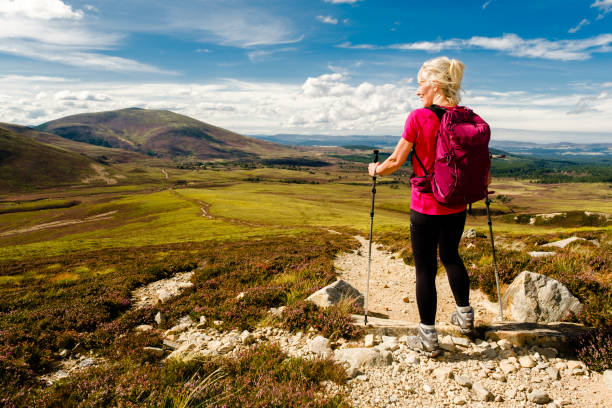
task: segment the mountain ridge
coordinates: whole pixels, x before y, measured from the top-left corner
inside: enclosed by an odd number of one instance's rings
[[[158,157],[173,158],[222,159],[263,156],[274,154],[288,153],[291,149],[285,146],[244,136],[222,128],[171,111],[134,108],[127,108],[118,110],[72,115],[47,122],[35,127],[36,130],[47,132],[76,141],[107,147],[118,148]]]

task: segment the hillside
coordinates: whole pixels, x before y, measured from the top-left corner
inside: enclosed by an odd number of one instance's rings
[[[26,136],[39,142],[84,155],[97,161],[104,163],[123,163],[144,160],[150,161],[151,157],[139,153],[117,148],[109,148],[76,141],[69,139],[50,133],[40,131],[24,126],[0,122],[0,128],[21,135]]]
[[[96,164],[93,160],[76,153],[57,148],[38,142],[27,137],[10,131],[4,128],[0,128],[0,183],[0,192],[30,191],[39,188],[53,187],[73,184],[78,181],[96,174],[92,166]]]
[[[159,157],[211,159],[236,159],[248,157],[288,154],[293,151],[288,147],[243,136],[224,129],[207,124],[186,116],[163,110],[149,110],[134,108],[122,109],[122,110],[74,115],[42,124],[36,128],[72,140],[105,147],[118,148]]]

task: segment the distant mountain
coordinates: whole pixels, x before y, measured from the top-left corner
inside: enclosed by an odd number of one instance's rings
[[[4,129],[20,135],[26,136],[36,141],[57,147],[87,156],[102,163],[118,163],[133,162],[141,160],[150,160],[150,157],[139,153],[116,148],[111,148],[79,142],[50,133],[44,132],[28,127],[19,125],[3,123],[0,122],[0,129]]]
[[[58,187],[77,183],[81,180],[96,175],[93,165],[97,165],[95,161],[85,156],[41,143],[21,134],[16,133],[0,127],[0,193],[32,191],[39,188]]]
[[[74,115],[48,122],[36,127],[37,130],[48,132],[76,141],[100,146],[123,149],[160,157],[180,158],[189,157],[200,159],[231,159],[284,154],[292,151],[288,147],[240,135],[186,116],[163,110],[147,110],[135,108],[122,109],[122,110]]]

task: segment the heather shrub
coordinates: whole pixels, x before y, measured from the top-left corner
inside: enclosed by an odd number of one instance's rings
[[[592,330],[585,335],[579,338],[576,345],[577,355],[591,370],[598,371],[602,371],[612,369],[612,331],[610,327],[606,329],[598,329]]]
[[[332,340],[342,337],[349,339],[357,337],[361,335],[362,331],[359,327],[354,325],[351,320],[351,314],[352,308],[348,309],[342,305],[336,305],[325,308],[321,308],[311,302],[301,301],[287,307],[283,312],[283,327],[293,332],[298,331],[306,331],[310,327],[314,328],[324,336]]]

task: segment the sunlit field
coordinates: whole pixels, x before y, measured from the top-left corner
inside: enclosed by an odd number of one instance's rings
[[[187,314],[197,320],[201,316],[225,321],[218,329],[252,329],[261,324],[277,324],[296,331],[304,321],[332,334],[346,325],[348,309],[322,314],[303,306],[303,298],[336,278],[332,262],[337,253],[356,248],[355,234],[366,235],[370,224],[371,180],[359,166],[296,169],[280,168],[237,168],[218,164],[203,170],[123,167],[126,178],[116,185],[95,185],[1,197],[0,210],[0,366],[1,402],[19,405],[52,406],[64,401],[118,405],[177,406],[189,378],[197,373],[202,378],[220,368],[231,375],[198,398],[210,402],[218,389],[240,390],[240,381],[278,370],[270,387],[301,390],[297,400],[290,392],[283,396],[291,407],[311,400],[321,378],[342,382],[341,370],[330,362],[296,361],[263,371],[260,361],[277,359],[278,349],[263,348],[239,360],[200,360],[189,363],[162,364],[160,358],[138,352],[145,346],[161,346],[161,334],[134,332],[136,325],[150,323],[157,310],[166,313],[171,321]],[[544,185],[502,178],[493,182],[492,208],[502,282],[506,286],[523,269],[547,274],[565,283],[588,307],[578,321],[598,327],[611,324],[610,222],[602,215],[584,215],[584,211],[612,214],[611,185],[593,183]],[[375,239],[411,263],[409,224],[410,192],[405,177],[385,177],[378,180],[374,223]],[[481,234],[464,242],[473,244],[470,250],[461,246],[461,253],[470,270],[473,284],[493,296],[494,286],[485,203],[475,203],[466,225]],[[193,269],[195,287],[166,304],[137,311],[132,307],[131,291],[145,284]],[[58,368],[59,350],[79,345],[111,363],[45,387],[37,378]],[[538,249],[539,244],[573,235],[601,241],[601,247],[582,242],[559,251],[554,261],[531,260],[525,251]],[[289,306],[294,320],[274,321],[265,315],[268,307]],[[345,406],[341,396],[332,400],[322,399],[312,406]],[[568,215],[548,220],[535,215],[564,212]],[[240,291],[249,294],[244,302],[235,300]],[[239,372],[232,371],[237,364],[244,368]],[[134,383],[134,374],[143,380]],[[311,377],[303,378],[304,369]]]

